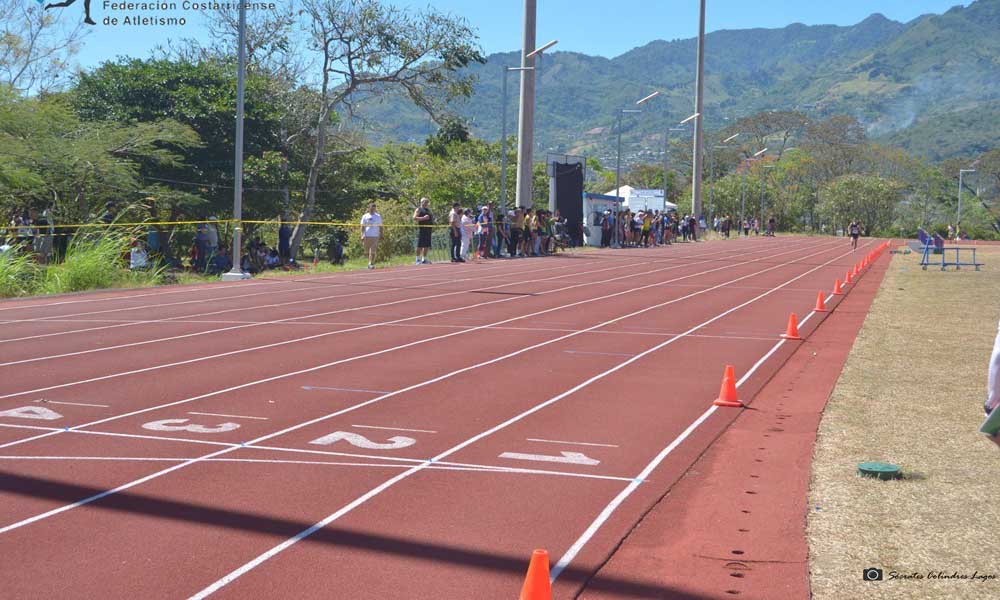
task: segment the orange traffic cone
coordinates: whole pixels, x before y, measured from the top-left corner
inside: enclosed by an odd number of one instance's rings
[[[834,289],[833,291],[833,295],[843,295],[843,292],[841,287],[841,283],[840,279],[836,279]]]
[[[852,275],[850,270],[849,269],[846,273],[844,283],[845,286],[851,284],[852,282]]]
[[[859,268],[857,264],[853,267],[853,271],[852,275],[856,277],[857,276],[859,272]]]
[[[787,324],[786,333],[781,335],[782,339],[795,340],[801,340],[798,330],[797,321],[797,317],[795,313],[791,313]]]
[[[552,600],[549,570],[549,560],[547,551],[543,549],[535,549],[532,554],[525,580],[520,593],[519,600]]]
[[[818,294],[815,308],[814,309],[815,312],[829,312],[825,305],[825,298],[823,292],[819,291]]]
[[[719,396],[713,403],[715,406],[726,407],[744,407],[743,403],[738,398],[736,385],[735,371],[733,365],[726,365]]]

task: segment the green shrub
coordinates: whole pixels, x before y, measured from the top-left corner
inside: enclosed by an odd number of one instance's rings
[[[49,294],[64,293],[115,287],[137,287],[157,284],[162,279],[164,268],[155,265],[146,270],[132,272],[127,266],[132,237],[140,232],[110,228],[98,234],[75,236],[69,247],[64,262],[47,268],[39,292]]]
[[[37,286],[40,270],[30,253],[20,253],[16,247],[0,254],[0,297],[12,297],[32,294]]]

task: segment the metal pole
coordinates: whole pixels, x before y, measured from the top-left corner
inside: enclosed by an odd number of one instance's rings
[[[501,200],[500,204],[506,211],[507,203],[507,190],[506,186],[507,166],[507,105],[508,83],[508,76],[509,72],[508,67],[503,66],[502,81],[502,140],[501,173]]]
[[[709,200],[706,223],[710,228],[713,227],[714,188],[714,153],[715,143],[709,144],[710,170],[709,174],[710,178],[710,185]]]
[[[668,179],[669,157],[670,128],[668,127],[665,133],[665,147],[663,169],[663,193],[664,203],[666,203],[668,199]],[[664,213],[665,211],[665,204],[664,206]]]
[[[243,273],[241,269],[241,233],[243,178],[244,120],[246,57],[246,4],[242,2],[239,5],[238,44],[238,63],[235,150],[234,199],[233,217],[234,223],[232,258],[232,270],[221,277],[225,281],[248,279],[249,275]]]
[[[696,221],[701,218],[702,206],[702,201],[701,179],[702,175],[703,115],[704,60],[705,24],[705,0],[700,0],[699,37],[697,55],[696,94],[696,103],[695,112],[699,115],[695,118],[694,129],[693,167],[692,180],[692,211]]]
[[[738,227],[738,232],[737,237],[739,237],[739,233],[742,232],[742,222],[745,218],[745,199],[746,177],[746,171],[748,167],[749,162],[743,169],[741,181],[741,200],[740,221]]]
[[[758,217],[758,229],[763,221],[764,211],[765,180],[765,176],[766,170],[765,165],[762,165],[761,181],[760,202],[760,207]]]
[[[961,221],[962,196],[963,176],[965,170],[960,170],[959,186],[958,191],[958,203],[957,210],[956,231]]]
[[[621,199],[620,180],[621,158],[621,140],[622,118],[623,113],[619,110],[617,121],[617,149],[616,172],[615,180],[616,184],[615,197]],[[618,201],[616,210],[615,227],[613,234],[613,244],[616,248],[620,245],[618,237],[618,231],[621,225],[620,221],[621,217],[620,209],[622,203]]]
[[[519,119],[518,165],[516,200],[516,207],[527,208],[533,205],[532,185],[533,165],[534,125],[535,75],[533,70],[521,70]],[[534,67],[534,56],[528,56],[535,49],[536,39],[536,0],[524,0],[522,68]]]

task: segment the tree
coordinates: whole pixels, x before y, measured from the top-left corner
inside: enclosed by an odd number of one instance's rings
[[[757,149],[768,147],[780,159],[790,139],[802,131],[808,122],[806,115],[796,111],[764,111],[741,119],[732,127],[728,129],[726,137],[738,132],[747,136],[753,141]]]
[[[897,182],[876,176],[851,174],[839,178],[825,185],[821,191],[822,200],[821,210],[826,221],[833,223],[836,228],[845,228],[853,219],[859,219],[865,228],[865,234],[889,233],[893,223],[895,210],[904,188]]]
[[[212,59],[197,61],[158,59],[122,59],[116,62],[107,62],[91,72],[82,74],[70,97],[79,115],[86,121],[93,123],[156,123],[166,120],[182,123],[197,133],[202,143],[173,149],[183,158],[171,165],[142,163],[139,174],[151,184],[158,182],[172,189],[202,196],[212,211],[224,211],[231,205],[234,167],[233,158],[236,79],[235,64]],[[261,74],[248,77],[246,112],[246,155],[261,157],[265,152],[280,148],[280,134],[285,116],[266,91],[273,82]],[[262,211],[274,215],[280,205],[275,202]],[[186,214],[190,217],[205,217],[205,214]],[[170,150],[169,140],[160,143]]]
[[[73,76],[70,61],[77,52],[86,32],[81,23],[70,25],[65,23],[60,14],[42,11],[42,5],[22,0],[0,0],[0,87],[6,86],[20,93],[33,92],[42,93],[58,89]]]
[[[418,12],[407,11],[372,0],[303,0],[302,7],[308,23],[309,48],[318,54],[320,102],[314,118],[314,153],[308,169],[304,203],[298,220],[309,221],[315,211],[317,190],[323,166],[329,157],[329,129],[332,115],[340,108],[352,112],[355,103],[379,98],[396,91],[402,91],[417,105],[435,117],[440,117],[443,102],[455,97],[468,97],[471,93],[472,77],[458,72],[473,62],[485,62],[484,57],[475,42],[475,33],[465,21],[430,9]],[[292,235],[292,251],[294,256],[306,230],[300,224]]]

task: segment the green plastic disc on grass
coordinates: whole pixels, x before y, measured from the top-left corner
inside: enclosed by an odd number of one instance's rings
[[[890,463],[876,462],[867,462],[858,464],[858,471],[861,476],[876,478],[880,480],[886,480],[897,479],[901,477],[901,472],[899,467]]]

